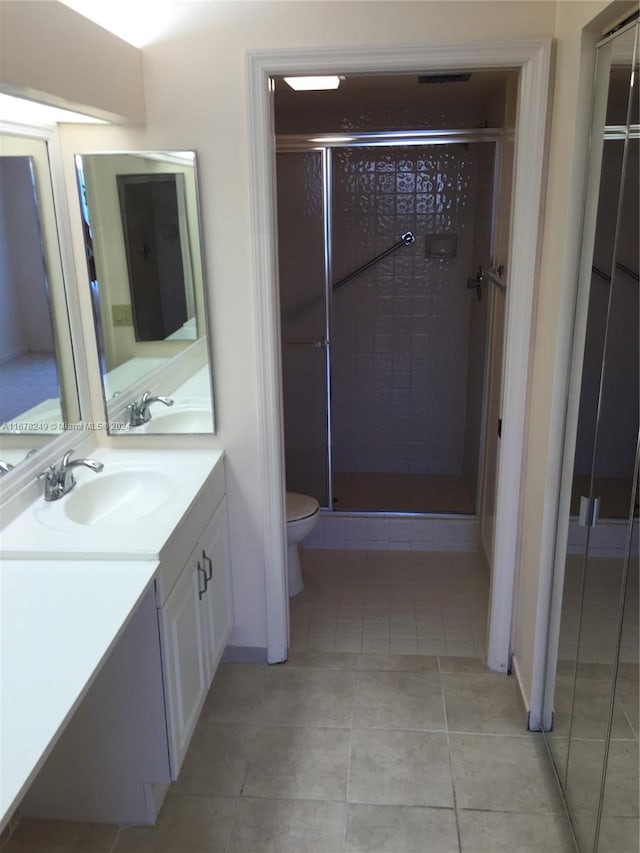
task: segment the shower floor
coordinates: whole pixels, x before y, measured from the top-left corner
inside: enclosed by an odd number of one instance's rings
[[[377,473],[333,472],[334,509],[338,511],[361,511],[466,514],[474,514],[474,501],[467,484],[462,476],[400,473]]]

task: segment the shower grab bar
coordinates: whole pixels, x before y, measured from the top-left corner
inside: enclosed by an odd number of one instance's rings
[[[332,286],[335,291],[369,268],[401,247],[413,243],[416,239],[410,230],[401,235],[400,240],[382,252],[366,263],[362,265],[352,272],[345,276]]]

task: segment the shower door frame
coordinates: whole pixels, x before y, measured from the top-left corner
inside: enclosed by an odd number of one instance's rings
[[[253,295],[258,385],[258,428],[260,439],[264,547],[267,660],[273,664],[288,658],[289,610],[286,575],[287,538],[286,533],[284,461],[275,184],[274,77],[300,74],[351,73],[415,73],[420,70],[519,69],[518,104],[515,133],[515,164],[510,236],[510,268],[507,283],[507,313],[502,411],[506,428],[502,434],[499,456],[493,576],[491,591],[487,664],[493,671],[511,672],[521,526],[523,467],[532,353],[530,349],[540,241],[552,47],[551,38],[529,40],[380,46],[349,45],[331,48],[264,49],[247,51],[247,94],[252,230],[255,236],[253,262]],[[536,627],[540,624],[546,637],[548,602],[536,614],[534,669],[538,668],[546,650]],[[550,586],[550,568],[545,563],[541,570],[538,600],[543,602]],[[547,524],[542,534],[542,554],[548,554],[555,531]],[[546,494],[545,509],[557,503],[557,483]],[[529,695],[528,685],[520,685],[524,698]],[[555,420],[551,432],[560,432]],[[565,365],[560,363],[558,373],[564,373]]]
[[[275,143],[275,154],[321,152],[322,170],[324,287],[325,325],[323,338],[326,378],[327,507],[321,508],[336,515],[387,517],[435,517],[462,516],[470,518],[478,518],[483,490],[488,380],[486,366],[491,315],[487,314],[485,333],[482,402],[480,414],[480,448],[477,465],[477,480],[474,498],[474,510],[473,514],[435,511],[427,512],[380,510],[335,510],[333,503],[333,427],[331,399],[333,258],[332,245],[333,222],[332,217],[332,150],[338,148],[389,148],[480,143],[493,144],[493,185],[491,201],[491,223],[489,249],[491,264],[495,266],[497,194],[499,190],[500,170],[504,133],[502,128],[471,128],[467,129],[411,130],[376,132],[302,134],[277,135]],[[498,286],[492,279],[491,286]]]

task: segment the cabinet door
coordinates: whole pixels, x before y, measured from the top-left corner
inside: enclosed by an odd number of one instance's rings
[[[207,664],[208,682],[212,680],[231,630],[232,616],[230,581],[228,517],[226,499],[224,499],[219,506],[198,545],[197,558],[204,567],[207,575],[207,588],[201,602],[203,609],[203,631],[207,652]]]
[[[172,778],[176,779],[197,720],[208,688],[206,651],[201,640],[203,634],[202,591],[205,586],[203,569],[191,559],[180,577],[160,613],[161,636],[166,677],[165,688],[168,705],[168,725]]]

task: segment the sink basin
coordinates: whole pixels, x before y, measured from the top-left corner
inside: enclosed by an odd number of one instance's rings
[[[69,527],[69,522],[81,525],[115,525],[127,523],[143,518],[156,510],[172,496],[171,480],[160,470],[130,469],[106,471],[76,485],[69,494],[57,501],[39,506],[36,512],[38,520],[47,527]]]
[[[153,412],[151,420],[144,426],[144,433],[211,433],[213,427],[212,414],[209,408],[202,406],[182,406],[178,404],[173,407],[159,411],[157,406]]]
[[[64,503],[64,510],[69,519],[80,524],[111,523],[121,523],[144,517],[155,510],[168,499],[171,493],[171,485],[169,480],[162,472],[139,470],[137,471],[120,471],[98,476],[96,479],[75,487]]]

